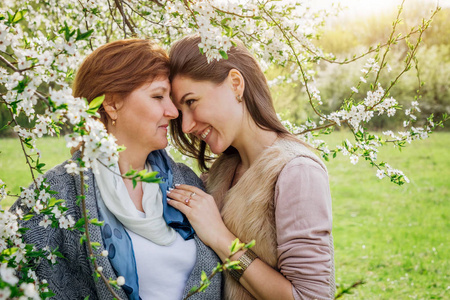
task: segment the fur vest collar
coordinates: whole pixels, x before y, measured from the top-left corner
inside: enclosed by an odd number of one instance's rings
[[[274,204],[275,186],[280,172],[289,161],[298,156],[306,156],[317,162],[326,170],[325,166],[316,155],[311,152],[308,148],[299,142],[287,139],[278,139],[273,145],[265,149],[235,185],[230,189],[232,179],[240,158],[238,154],[232,155],[223,155],[218,158],[211,168],[207,181],[207,189],[216,201],[224,222],[228,229],[243,242],[249,242],[254,239],[256,243],[252,249],[259,257],[263,261],[277,270],[277,245]],[[254,299],[246,290],[226,272],[226,276],[224,293],[226,299],[237,299],[241,300]]]

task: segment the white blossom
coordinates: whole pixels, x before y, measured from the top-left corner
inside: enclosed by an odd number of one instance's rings
[[[351,155],[350,158],[351,163],[355,165],[358,161],[359,159],[360,158],[356,155]]]
[[[32,283],[22,283],[20,286],[21,290],[23,290],[24,294],[27,298],[27,299],[31,298],[36,300],[40,299],[38,291],[36,289],[35,285]]]
[[[377,170],[377,172],[376,176],[380,179],[384,178],[385,176],[385,174],[383,170]]]
[[[75,174],[80,171],[79,170],[78,165],[74,162],[67,164],[64,166],[67,172],[67,173],[71,174]]]
[[[5,300],[10,299],[9,296],[11,295],[11,291],[9,287],[8,286],[4,286],[6,287],[0,289],[0,300]],[[0,50],[1,52],[1,47]]]
[[[47,259],[51,261],[52,264],[55,264],[56,262],[57,256],[55,254],[51,253],[47,256]]]
[[[0,266],[0,274],[3,281],[11,285],[14,285],[18,283],[19,282],[19,278],[16,276],[15,271],[14,269],[8,267],[6,263],[2,263]]]
[[[47,228],[52,223],[50,219],[49,221],[49,217],[47,215],[44,217],[45,218],[41,220],[39,224],[39,226],[41,226],[45,228]]]
[[[6,187],[5,183],[0,179],[0,202],[6,198],[7,194],[5,187]],[[1,211],[1,207],[0,205],[0,209]]]
[[[125,278],[123,276],[119,276],[118,278],[117,276],[117,285],[122,286],[125,284]]]

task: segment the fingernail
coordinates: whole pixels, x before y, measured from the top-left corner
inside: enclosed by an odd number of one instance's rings
[[[176,187],[180,186],[180,184],[175,184]]]

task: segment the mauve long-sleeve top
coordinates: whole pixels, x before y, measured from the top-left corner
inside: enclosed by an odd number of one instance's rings
[[[277,238],[278,267],[281,273],[292,283],[295,300],[306,299],[333,299],[335,287],[334,279],[333,246],[331,233],[332,227],[332,217],[331,198],[327,173],[325,169],[311,158],[305,157],[296,157],[287,164],[279,175],[275,191],[275,215]]]

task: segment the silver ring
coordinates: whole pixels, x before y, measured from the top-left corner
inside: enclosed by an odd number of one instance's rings
[[[194,192],[192,192],[189,197],[190,198],[191,198],[197,194]]]

